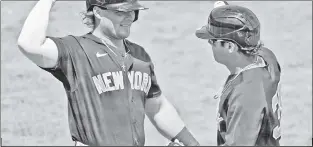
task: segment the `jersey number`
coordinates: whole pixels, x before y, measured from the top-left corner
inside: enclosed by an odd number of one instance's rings
[[[278,120],[278,125],[274,128],[273,133],[273,138],[278,139],[281,135],[281,127],[280,127],[282,112],[282,106],[281,89],[281,84],[279,83],[275,94],[272,100],[272,107],[273,111],[276,116]]]

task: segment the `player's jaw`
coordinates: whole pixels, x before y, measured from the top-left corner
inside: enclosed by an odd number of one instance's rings
[[[209,40],[209,43],[212,47],[213,54],[215,61],[221,64],[225,64],[231,60],[232,60],[232,56],[233,52],[230,52],[230,48],[231,48],[230,44],[226,41],[221,40],[217,40],[215,41]]]
[[[124,12],[112,10],[103,10],[101,21],[101,25],[100,25],[103,32],[110,37],[117,39],[123,39],[127,38],[130,34],[130,29],[134,19],[135,19],[135,13],[134,11],[128,12]]]
[[[133,20],[128,18],[129,19],[124,20],[120,23],[120,27],[125,28],[123,27],[127,28],[130,28],[133,22]]]
[[[123,39],[128,37],[130,34],[130,29],[133,22],[133,19],[130,19],[128,18],[124,20],[119,23],[118,22],[115,26],[115,31],[117,36],[116,37]]]
[[[114,31],[116,36],[115,37],[119,39],[123,39],[127,38],[130,34],[130,29],[132,24],[135,17],[135,13],[134,11],[128,12],[123,12],[115,11],[113,14],[113,18],[111,19],[114,26]]]

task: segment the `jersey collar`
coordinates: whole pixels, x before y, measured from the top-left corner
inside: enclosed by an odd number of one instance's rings
[[[92,34],[91,32],[90,32],[86,34],[81,37],[89,39],[99,44],[103,44],[103,42],[101,41],[102,40]],[[128,44],[128,40],[127,39],[123,39],[123,42],[125,46],[126,52],[130,52],[130,50]]]

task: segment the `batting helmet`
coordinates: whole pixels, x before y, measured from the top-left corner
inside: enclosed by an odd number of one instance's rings
[[[223,39],[232,41],[239,45],[243,50],[249,50],[253,49],[259,45],[260,45],[260,23],[257,17],[252,11],[247,8],[239,6],[226,4],[226,5],[215,7],[211,12],[208,19],[208,24],[197,30],[195,34],[198,38],[205,39]]]
[[[97,6],[105,9],[121,11],[125,12],[134,11],[135,11],[135,17],[134,21],[138,20],[139,10],[144,10],[149,8],[144,7],[143,5],[139,4],[138,0],[86,0],[86,3],[87,11],[91,11],[95,5],[96,6]]]

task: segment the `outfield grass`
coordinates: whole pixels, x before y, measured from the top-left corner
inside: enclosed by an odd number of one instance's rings
[[[152,2],[142,2],[149,10],[140,12],[139,20],[132,27],[132,33],[129,39],[145,47],[154,62],[158,81],[164,93],[175,106],[183,119],[202,145],[216,145],[216,101],[213,96],[228,74],[227,68],[214,62],[211,50],[206,41],[197,39],[194,34],[194,30],[206,23],[208,14],[212,8],[213,3],[208,1],[187,1],[173,2],[156,1]],[[21,54],[17,47],[16,41],[24,21],[35,2],[7,2],[1,2],[1,136],[3,140],[3,145],[35,145],[39,146],[50,145],[73,145],[69,134],[67,118],[67,99],[61,83],[54,78],[48,73],[40,69]],[[255,12],[261,23],[261,36],[267,47],[273,50],[282,66],[283,100],[282,137],[281,145],[311,145],[312,131],[312,36],[312,2],[294,2],[290,1],[280,2],[267,2],[229,2],[246,6]],[[89,30],[81,23],[79,12],[84,10],[85,6],[83,1],[75,2],[57,2],[52,11],[49,35],[62,36],[69,34],[80,35],[85,33]],[[147,119],[146,124],[146,145],[165,145],[168,141],[161,137]]]

